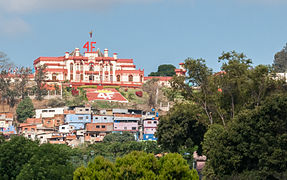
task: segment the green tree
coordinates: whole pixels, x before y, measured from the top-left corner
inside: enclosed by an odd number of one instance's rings
[[[287,167],[287,111],[287,98],[286,94],[276,94],[266,98],[261,105],[251,109],[247,109],[239,113],[233,121],[224,129],[219,127],[213,128],[206,134],[203,145],[204,151],[208,159],[206,168],[209,173],[216,177],[222,177],[225,175],[230,175],[243,173],[247,171],[258,172],[260,179],[269,179],[277,175],[285,172]]]
[[[17,120],[22,123],[23,122],[28,118],[32,118],[35,114],[34,106],[31,99],[29,97],[25,97],[18,105],[16,110],[17,116]]]
[[[83,167],[83,166],[76,169],[73,179],[76,180],[92,179],[99,180],[106,180],[115,179],[116,175],[115,170],[115,165],[101,156],[97,156],[93,161],[88,164],[87,168]]]
[[[38,68],[37,66],[35,77],[36,87],[35,96],[36,94],[36,99],[39,100],[43,100],[43,98],[47,91],[45,87],[45,81],[47,76],[46,74],[46,70],[45,72],[46,67],[44,66],[39,66]]]
[[[118,133],[112,133],[105,136],[103,140],[104,143],[108,143],[117,142],[122,143],[124,142],[135,141],[135,138],[133,134],[129,132],[123,132],[122,134]]]
[[[74,170],[71,162],[70,161],[71,150],[69,146],[64,145],[42,144],[39,148],[34,154],[27,164],[24,165],[16,179],[19,180],[31,180],[29,179],[50,180],[60,179],[64,180],[68,179],[72,179]]]
[[[157,130],[156,137],[157,135],[159,145],[161,145],[163,149],[166,149],[172,152],[178,152],[181,147],[191,148],[195,146],[199,146],[199,151],[201,151],[201,143],[203,140],[204,133],[206,132],[206,127],[202,121],[205,117],[203,111],[195,104],[186,102],[184,103],[176,104],[168,113],[167,115],[160,117],[160,121]]]
[[[18,75],[19,79],[16,83],[16,87],[18,90],[19,94],[21,97],[21,99],[24,99],[28,94],[28,89],[27,87],[29,79],[29,75],[32,74],[32,70],[29,68],[27,68],[21,67],[17,75]]]
[[[6,141],[0,144],[0,169],[1,179],[6,180],[13,179],[17,178],[16,177],[20,172],[23,167],[31,158],[37,149],[38,145],[38,143],[34,141],[25,138],[21,136],[13,136],[10,141]]]
[[[287,44],[286,44],[281,51],[277,52],[274,57],[273,65],[275,69],[275,71],[279,73],[283,73],[286,72],[287,68]]]
[[[158,71],[156,72],[152,72],[147,76],[172,76],[176,75],[175,71],[176,67],[174,65],[168,64],[165,64],[158,66]]]
[[[183,157],[179,154],[173,153],[171,153],[164,156],[164,157],[159,160],[160,167],[158,179],[165,180],[170,180],[177,179],[188,180],[199,179],[198,175],[196,170],[192,169],[190,169],[188,163],[187,165],[187,161],[183,159]]]

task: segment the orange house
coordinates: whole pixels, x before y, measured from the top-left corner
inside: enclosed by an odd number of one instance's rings
[[[109,132],[113,131],[113,123],[88,123],[87,122],[86,127],[87,132]]]
[[[51,128],[58,127],[63,124],[64,124],[64,115],[60,114],[56,114],[54,117],[44,118],[43,119],[43,126],[46,127]]]

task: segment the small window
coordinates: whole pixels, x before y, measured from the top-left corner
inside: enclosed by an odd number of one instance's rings
[[[95,119],[98,119],[98,117],[95,117]]]
[[[108,118],[104,117],[105,120]]]
[[[66,127],[62,127],[63,131],[65,128]]]
[[[127,130],[127,127],[124,127],[124,130]]]
[[[25,128],[25,131],[29,130],[27,129],[29,128]]]
[[[157,121],[154,121],[154,124],[157,124]]]
[[[87,115],[86,117],[87,121],[89,118]]]
[[[47,121],[47,124],[51,123],[49,122],[51,121]]]
[[[33,128],[30,130],[35,131],[35,129]]]
[[[42,112],[48,112],[48,110],[42,110]]]
[[[42,139],[43,139],[43,136],[39,137]]]
[[[82,111],[82,109],[79,110]]]
[[[146,122],[149,124],[151,124],[151,121]]]
[[[136,130],[136,127],[132,127],[132,130]]]
[[[61,120],[57,120],[58,124],[60,121]]]
[[[83,117],[78,117],[78,120],[83,120]]]
[[[87,111],[89,111],[89,109],[84,109]]]
[[[97,124],[96,128],[100,128],[99,124],[98,126]]]
[[[55,112],[55,110],[49,110],[49,112]]]
[[[105,128],[105,125],[102,125],[102,128]]]

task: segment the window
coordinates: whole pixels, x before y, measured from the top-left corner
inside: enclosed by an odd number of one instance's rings
[[[85,111],[89,111],[89,109],[85,109]]]
[[[136,130],[136,127],[132,127],[132,130]]]
[[[98,119],[98,117],[95,117],[95,119]]]
[[[48,112],[48,110],[42,110],[42,114],[44,112]]]
[[[83,117],[78,117],[78,120],[83,120]]]
[[[55,110],[49,110],[49,112],[55,112]]]
[[[141,74],[140,78],[140,82],[143,82],[143,76]]]
[[[86,116],[86,120],[90,119],[88,118],[90,117]]]
[[[154,124],[157,124],[157,121],[154,121]]]
[[[147,121],[148,124],[151,124],[151,121]]]
[[[57,79],[57,75],[58,74],[54,73],[52,75],[52,81],[56,81]]]
[[[43,139],[43,136],[39,137],[42,139]]]
[[[35,131],[35,129],[33,128],[30,129],[33,131]]]
[[[128,80],[129,78],[129,82],[133,82],[133,76],[131,75],[129,75]]]
[[[124,127],[124,130],[127,130],[127,127]]]
[[[105,120],[108,118],[104,117]]]
[[[66,128],[64,127],[60,128],[63,130]]]
[[[105,128],[105,125],[102,125],[102,128]]]
[[[73,80],[73,75],[74,74],[70,73],[70,80]]]
[[[90,82],[92,80],[94,80],[94,76],[92,75],[90,75],[89,78]]]
[[[98,126],[97,124],[96,128],[100,128],[99,124]]]
[[[117,75],[117,82],[120,82],[120,75]]]
[[[70,66],[70,71],[73,71],[73,63],[71,63]]]
[[[27,129],[29,128],[25,128],[25,131],[29,130]]]
[[[57,120],[58,124],[60,121],[61,120]]]
[[[50,124],[50,121],[47,121],[47,124]]]
[[[82,109],[79,110],[82,111]]]

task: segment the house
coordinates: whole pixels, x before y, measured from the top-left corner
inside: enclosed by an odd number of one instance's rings
[[[58,127],[63,124],[64,124],[64,114],[55,114],[54,117],[48,117],[42,118],[43,122],[43,126],[45,127],[52,128]]]
[[[64,114],[64,109],[66,108],[49,108],[47,109],[37,109],[35,110],[36,114],[36,118],[49,118],[53,117],[57,114]]]
[[[73,131],[74,131],[75,127],[71,125],[67,124],[63,125],[60,125],[58,131],[60,133],[69,133]]]
[[[4,134],[5,135],[16,134],[16,130],[14,126],[13,125],[13,114],[11,113],[1,113],[0,116],[0,132]]]
[[[90,123],[91,121],[91,114],[67,114],[65,118],[65,123],[69,123],[67,124],[74,126],[75,131],[76,130],[81,129],[85,129],[85,125],[86,123]]]

